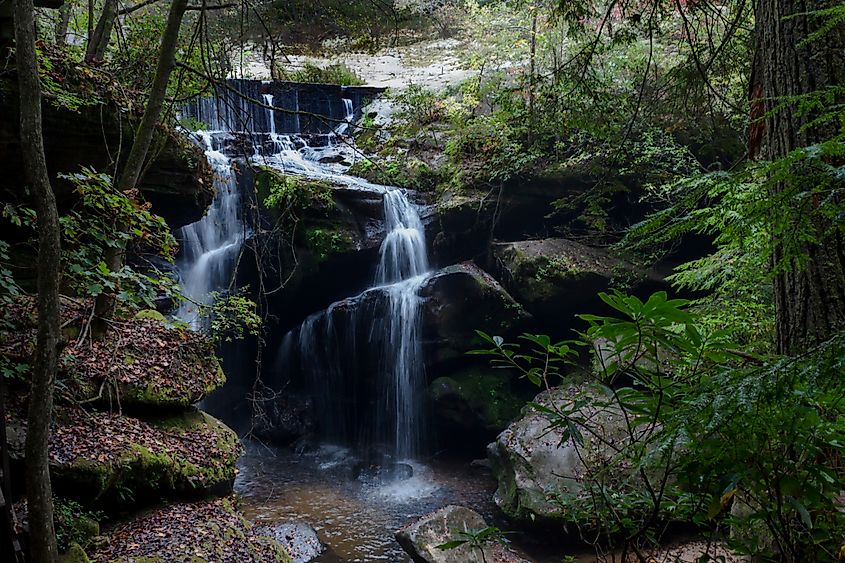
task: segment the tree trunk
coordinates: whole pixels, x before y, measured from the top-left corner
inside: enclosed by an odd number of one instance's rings
[[[845,32],[841,23],[833,29],[804,43],[807,38],[825,24],[826,20],[811,13],[838,5],[838,0],[756,0],[756,19],[755,74],[752,85],[752,108],[764,107],[760,138],[759,157],[774,162],[796,149],[831,139],[837,132],[836,124],[805,126],[819,115],[812,113],[800,113],[796,103],[775,110],[785,97],[802,95],[845,86]],[[778,353],[798,353],[807,347],[825,340],[845,325],[845,246],[840,232],[818,213],[818,202],[813,202],[804,212],[814,228],[815,241],[801,243],[801,249],[808,259],[804,264],[785,254],[783,245],[775,240],[775,263],[786,267],[776,275],[774,286]],[[787,182],[772,187],[773,196],[781,196],[791,188]]]
[[[536,68],[536,52],[537,36],[538,10],[536,6],[532,6],[533,12],[531,33],[530,46],[529,80],[528,97],[529,124],[528,139],[529,144],[533,143],[535,128],[536,128],[535,111]]]
[[[26,488],[28,504],[31,561],[37,563],[52,563],[58,560],[55,532],[54,528],[48,450],[58,349],[60,343],[59,310],[60,244],[58,218],[55,198],[51,188],[44,154],[41,115],[41,94],[35,47],[35,32],[33,0],[14,0],[16,59],[20,99],[20,131],[22,154],[28,183],[33,191],[36,205],[38,238],[37,294],[38,325],[35,362],[31,381],[25,450],[26,460]]]
[[[101,14],[93,33],[89,38],[85,58],[86,62],[90,62],[103,59],[109,42],[117,14],[117,0],[105,0]]]
[[[72,14],[72,7],[69,1],[65,1],[59,9],[59,18],[56,24],[55,33],[55,38],[56,44],[62,46],[66,45],[69,25]]]
[[[135,190],[140,180],[143,168],[156,127],[160,119],[166,96],[169,79],[174,66],[181,24],[187,5],[187,0],[173,0],[170,8],[166,28],[162,37],[155,75],[144,114],[135,135],[134,140],[125,164],[117,178],[117,187],[124,191]],[[95,302],[95,316],[92,328],[93,335],[99,338],[105,333],[107,320],[112,316],[116,303],[116,299],[114,293],[100,293]],[[112,273],[122,268],[124,260],[124,248],[109,248],[104,260]],[[120,224],[114,227],[120,230]]]

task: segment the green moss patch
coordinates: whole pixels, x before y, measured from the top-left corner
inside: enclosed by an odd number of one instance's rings
[[[441,377],[431,382],[429,394],[435,405],[435,412],[447,425],[465,428],[480,428],[484,430],[497,431],[504,429],[509,423],[518,416],[528,397],[516,391],[512,385],[511,374],[502,371],[498,372],[487,369],[468,369],[448,377]]]

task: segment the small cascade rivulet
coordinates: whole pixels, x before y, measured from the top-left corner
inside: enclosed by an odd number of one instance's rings
[[[182,256],[177,264],[184,298],[175,316],[197,330],[201,324],[201,307],[209,303],[212,293],[226,286],[236,257],[247,234],[247,229],[241,218],[241,201],[237,178],[233,166],[232,159],[221,151],[214,136],[206,131],[199,131],[195,136],[203,144],[206,156],[213,169],[215,195],[211,206],[205,216],[198,221],[182,228],[179,235],[182,241]]]
[[[358,154],[350,139],[345,136],[355,116],[357,94],[338,89],[336,97],[306,102],[326,110],[329,119],[315,122],[295,113],[305,103],[296,88],[284,89],[254,81],[233,81],[231,88],[222,90],[217,97],[196,100],[184,113],[208,128],[196,134],[215,169],[217,194],[209,213],[201,220],[182,229],[183,253],[180,263],[181,281],[190,301],[181,307],[177,315],[196,326],[194,303],[206,303],[210,292],[226,288],[238,250],[250,232],[240,213],[241,205],[235,159],[250,160],[290,174],[326,181],[341,189],[362,189],[382,194],[385,231],[371,287],[361,294],[344,299],[311,316],[284,338],[280,356],[282,369],[297,370],[309,386],[314,399],[320,436],[324,441],[351,446],[364,455],[374,450],[394,460],[409,459],[419,453],[423,442],[422,406],[424,369],[420,340],[420,289],[427,278],[429,268],[423,227],[418,211],[404,190],[372,183],[345,173]],[[235,97],[230,89],[236,88],[244,95]]]

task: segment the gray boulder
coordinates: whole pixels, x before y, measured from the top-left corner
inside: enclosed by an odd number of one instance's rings
[[[499,485],[493,499],[505,514],[515,519],[528,522],[571,521],[564,499],[568,495],[578,495],[585,491],[585,484],[596,483],[613,489],[637,477],[625,459],[619,457],[617,450],[630,440],[623,415],[617,408],[596,406],[589,403],[579,409],[573,417],[583,421],[582,431],[584,446],[578,446],[571,437],[565,440],[563,429],[550,427],[550,419],[544,414],[527,406],[521,417],[509,425],[488,448],[488,456]],[[564,407],[581,398],[592,401],[602,398],[596,390],[574,385],[565,385],[542,392],[534,399],[535,403],[550,408]]]
[[[452,549],[441,549],[437,547],[460,538],[458,532],[478,531],[487,527],[485,520],[479,513],[464,507],[451,505],[428,514],[399,530],[395,534],[396,540],[416,563],[516,563],[527,561],[498,543],[486,543],[482,549],[466,543]]]
[[[260,533],[273,538],[280,544],[290,556],[293,563],[306,563],[315,559],[324,552],[325,547],[319,539],[316,531],[308,523],[294,521],[260,528]]]

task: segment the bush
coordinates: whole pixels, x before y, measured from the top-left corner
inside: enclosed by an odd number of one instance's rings
[[[643,482],[615,492],[592,488],[584,495],[557,494],[557,499],[592,528],[601,527],[607,540],[631,551],[658,540],[667,522],[684,518],[712,531],[727,523],[734,530],[728,544],[740,553],[766,556],[789,562],[836,560],[845,535],[845,516],[837,497],[845,487],[841,456],[845,435],[845,384],[840,375],[845,368],[845,332],[799,357],[760,357],[738,352],[727,331],[703,331],[684,300],[669,300],[664,292],[653,295],[644,303],[633,296],[599,294],[617,317],[582,316],[590,325],[583,339],[597,348],[594,372],[586,376],[605,393],[592,404],[621,410],[627,419],[630,445],[620,446],[619,453]],[[526,336],[532,347],[527,353],[497,337],[482,335],[493,347],[477,352],[494,356],[495,362],[517,369],[535,384],[546,384],[574,361],[573,343],[552,343],[546,336]],[[548,417],[550,427],[561,428],[577,445],[586,421],[578,418],[579,409],[535,407]],[[594,467],[597,476],[610,468]]]
[[[335,64],[321,67],[312,63],[305,63],[304,67],[300,70],[289,73],[281,73],[284,79],[294,82],[333,84],[346,86],[364,85],[364,81],[351,69],[343,63]]]

